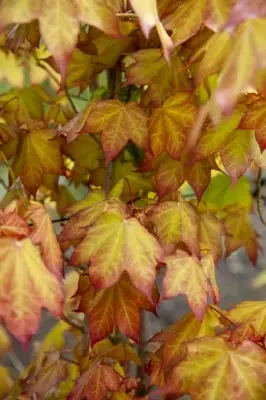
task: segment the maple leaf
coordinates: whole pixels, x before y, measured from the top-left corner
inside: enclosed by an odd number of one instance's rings
[[[226,60],[219,78],[219,83],[216,91],[214,94],[215,101],[224,113],[230,112],[235,105],[240,94],[246,91],[247,87],[252,84],[256,78],[256,73],[265,67],[265,43],[262,39],[262,34],[264,27],[264,21],[262,17],[257,19],[251,19],[247,20],[238,26],[234,34],[232,49]],[[256,54],[260,54],[260,58],[256,58]],[[243,64],[243,59],[246,62]]]
[[[207,15],[205,18],[205,24],[211,29],[216,32],[224,28],[225,24],[227,23],[231,13],[235,0],[208,0],[207,7]]]
[[[167,60],[169,60],[169,56],[173,48],[173,43],[160,20],[157,8],[156,0],[145,0],[141,3],[137,0],[130,0],[131,5],[133,9],[138,16],[140,21],[141,26],[145,36],[148,38],[151,30],[155,26],[161,40],[164,51],[164,55]]]
[[[193,313],[187,314],[162,332],[155,335],[151,340],[152,343],[163,342],[163,344],[157,352],[160,354],[161,362],[161,367],[164,371],[176,365],[181,360],[184,355],[185,349],[184,345],[188,342],[190,342],[196,338],[207,336],[215,336],[215,328],[221,326],[217,313],[209,307],[207,308],[202,322],[197,319]]]
[[[102,364],[98,362],[97,363],[91,364],[90,368],[81,375],[71,393],[68,395],[67,400],[79,400],[82,398],[91,398],[97,400],[104,400],[108,392],[109,391],[113,392],[118,391],[121,383],[122,378],[118,374],[112,366]]]
[[[35,193],[41,184],[45,173],[56,174],[60,175],[61,171],[61,155],[59,149],[59,142],[54,137],[56,133],[53,130],[47,129],[35,130],[25,134],[22,138],[21,148],[17,157],[14,162],[13,167],[15,173],[20,176],[24,185],[30,192]]]
[[[228,138],[235,130],[238,127],[242,117],[243,117],[243,111],[236,109],[232,115],[233,116],[223,118],[218,126],[209,126],[209,123],[207,126],[199,140],[193,152],[193,160],[197,161],[203,159],[220,151],[224,144],[227,143]]]
[[[129,140],[132,140],[135,144],[144,149],[148,147],[148,141],[147,118],[143,111],[133,102],[125,104],[117,100],[108,100],[98,102],[90,106],[90,110],[89,115],[84,127],[88,133],[96,133],[103,132],[101,140],[106,157],[106,164],[116,157],[125,146]]]
[[[128,271],[134,285],[150,299],[152,286],[154,282],[157,262],[162,257],[162,250],[156,239],[142,226],[136,218],[125,218],[123,212],[106,212],[98,219],[96,223],[88,227],[86,235],[81,243],[75,250],[71,257],[71,264],[78,265],[90,262],[90,277],[94,286],[99,289],[107,288],[117,282],[124,271]]]
[[[220,155],[224,166],[226,170],[232,178],[233,183],[235,183],[239,177],[243,175],[246,170],[249,166],[252,160],[251,147],[252,136],[253,132],[246,130],[236,130],[227,138],[227,142],[223,146],[220,151]]]
[[[145,296],[133,286],[128,276],[124,275],[119,279],[119,281],[109,288],[97,291],[94,288],[89,277],[90,269],[80,277],[79,287],[75,296],[81,296],[80,303],[77,311],[87,313],[89,320],[89,325],[90,337],[93,345],[105,338],[112,333],[116,326],[120,331],[138,343],[140,331],[140,313],[141,309],[155,311],[155,309]]]
[[[143,93],[142,102],[146,105],[151,102],[159,106],[170,95],[175,93],[179,90],[189,90],[191,87],[187,71],[183,71],[184,67],[178,54],[172,54],[169,65],[166,60],[162,55],[159,49],[147,49],[145,50],[140,50],[130,55],[135,62],[128,67],[126,71],[127,83],[129,85],[135,84],[136,85],[144,85],[148,84],[149,88]],[[175,72],[181,70],[178,74]]]
[[[190,255],[186,252],[178,249],[173,255],[165,257],[164,261],[167,266],[166,274],[163,283],[163,298],[171,298],[176,296],[179,294],[185,294],[192,310],[199,319],[203,320],[204,315],[207,305],[208,283],[204,268],[196,257]]]
[[[156,233],[160,240],[164,245],[168,245],[177,243],[180,241],[184,242],[192,254],[199,255],[200,253],[198,230],[198,216],[193,206],[183,200],[178,202],[172,201],[166,201],[154,207],[152,211],[151,220],[154,224],[156,228]]]
[[[149,121],[149,131],[152,151],[155,156],[159,156],[165,149],[174,159],[179,159],[182,151],[186,142],[186,132],[193,124],[196,114],[196,108],[190,100],[192,94],[188,92],[179,92],[166,100],[161,108],[154,109]]]
[[[248,107],[248,109],[241,120],[240,127],[244,129],[254,129],[255,131],[256,139],[262,152],[266,147],[266,133],[265,129],[266,113],[266,103],[262,98],[251,103]]]
[[[172,39],[176,47],[177,46],[183,43],[195,34],[200,28],[204,21],[206,2],[206,0],[186,0],[179,3],[174,13],[169,16],[165,20],[165,25],[167,29],[173,29]]]
[[[227,28],[231,28],[250,18],[255,19],[253,18],[265,17],[266,15],[266,9],[265,2],[262,0],[254,0],[256,1],[248,0],[237,0],[232,8],[230,17],[226,25]]]
[[[29,227],[26,221],[22,217],[18,215],[15,209],[13,204],[11,204],[8,206],[3,210],[0,209],[0,237],[12,237],[20,239],[20,238],[27,237],[29,233]]]
[[[249,341],[244,341],[240,346],[235,349],[230,348],[223,339],[218,337],[214,338],[204,337],[187,344],[188,350],[187,358],[178,365],[173,371],[170,386],[173,392],[183,393],[187,393],[196,398],[208,400],[213,399],[225,400],[236,397],[240,400],[252,399],[257,400],[265,398],[266,391],[265,387],[266,369],[265,364],[266,358],[265,351],[255,344]]]
[[[0,61],[1,65],[0,70],[0,81],[5,80],[9,82],[12,86],[20,88],[23,88],[24,84],[24,72],[22,66],[21,61],[17,56],[10,52],[6,54],[5,52],[0,51]]]
[[[41,315],[41,308],[45,306],[54,316],[60,316],[62,308],[63,296],[59,283],[52,273],[47,270],[37,250],[28,238],[20,241],[8,238],[0,238],[0,259],[2,264],[1,273],[1,279],[2,283],[1,290],[1,301],[2,305],[0,315],[4,320],[9,331],[21,342],[26,343],[37,330]]]
[[[92,358],[105,360],[103,359],[111,358],[117,361],[121,364],[132,361],[139,365],[143,365],[143,363],[131,345],[127,343],[120,343],[116,345],[108,338],[94,344],[90,355]],[[80,279],[84,279],[84,276]]]
[[[32,220],[34,224],[34,228],[30,235],[31,239],[34,244],[40,244],[42,249],[43,257],[45,263],[48,269],[55,275],[59,278],[62,277],[63,262],[62,255],[52,223],[49,215],[47,211],[44,206],[39,203],[35,202],[30,204],[27,211],[27,218]]]
[[[68,374],[68,366],[66,361],[60,359],[60,353],[56,352],[52,352],[47,354],[45,358],[42,361],[37,367],[33,369],[27,378],[23,388],[23,392],[30,396],[34,395],[43,396],[48,392],[55,389],[55,388],[59,383],[67,378]]]
[[[204,50],[205,50],[204,55],[202,59],[199,64],[196,75],[196,83],[199,84],[203,80],[208,77],[220,71],[223,65],[226,58],[229,54],[231,49],[231,43],[229,34],[226,32],[219,32],[210,37],[210,38],[205,45]]]
[[[77,9],[74,3],[68,0],[44,0],[40,2],[41,5],[39,17],[40,31],[48,48],[53,55],[59,67],[64,79],[66,72],[66,66],[68,63],[74,48],[76,44],[79,31],[79,22],[77,16]]]
[[[156,180],[157,192],[160,198],[164,197],[165,195],[174,191],[178,189],[183,183],[185,179],[184,176],[184,167],[182,162],[173,159],[169,157],[163,157],[159,166],[156,171]]]
[[[209,252],[213,258],[215,264],[219,261],[223,253],[222,248],[222,244],[221,239],[225,234],[225,230],[222,221],[217,218],[214,214],[208,212],[200,215],[199,224],[199,231],[200,243],[201,249]]]
[[[258,253],[260,246],[257,239],[259,235],[257,233],[252,227],[250,223],[250,219],[247,210],[243,208],[234,208],[225,216],[224,221],[225,228],[226,232],[226,254],[227,256],[236,250],[243,246],[246,250],[251,261],[255,265],[256,265]]]
[[[225,315],[236,324],[249,323],[255,328],[256,332],[263,336],[266,332],[266,314],[265,309],[266,301],[245,301],[240,303],[235,307],[230,310]]]

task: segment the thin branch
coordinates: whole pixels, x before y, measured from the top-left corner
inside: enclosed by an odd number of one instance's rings
[[[68,100],[75,114],[78,114],[78,111],[74,103],[68,88],[69,87],[65,86],[65,93]]]
[[[17,357],[15,353],[11,352],[9,353],[7,353],[7,357],[8,357],[11,363],[16,370],[21,373],[25,368],[25,367],[18,357]]]
[[[12,188],[13,185],[15,187],[17,183],[17,179],[14,172],[5,155],[3,151],[0,150],[0,157],[4,162],[8,170],[12,180],[12,185],[9,189],[13,189]],[[27,209],[28,202],[28,198],[24,188],[25,187],[19,184],[17,188],[16,188],[18,191],[18,195],[25,209],[26,207]],[[2,184],[4,183],[2,182],[1,182]]]
[[[262,176],[262,170],[260,167],[258,171],[257,186],[257,209],[260,220],[265,227],[266,225],[266,221],[263,216],[261,200],[262,198],[261,194]]]
[[[83,324],[79,324],[68,317],[64,314],[63,315],[61,319],[67,323],[75,329],[79,330],[82,334],[88,333],[87,332],[87,331],[84,326]]]

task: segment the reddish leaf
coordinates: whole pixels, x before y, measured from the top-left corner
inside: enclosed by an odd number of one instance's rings
[[[86,313],[89,319],[89,324],[90,338],[93,345],[105,338],[112,333],[116,326],[120,331],[135,341],[139,342],[140,326],[140,310],[143,309],[154,311],[154,308],[144,295],[137,290],[132,284],[129,278],[124,274],[116,284],[104,290],[95,291],[89,278],[90,268],[88,272],[84,273],[80,279],[79,288],[76,295],[81,296],[80,304],[77,311]]]
[[[72,392],[68,395],[67,400],[80,400],[85,398],[89,398],[97,400],[104,400],[108,392],[109,391],[114,392],[118,390],[121,382],[121,378],[118,374],[113,367],[106,365],[102,365],[98,362],[99,363],[92,363],[88,370],[84,372],[78,380]]]
[[[7,208],[3,210],[0,209],[0,237],[7,237],[5,236],[17,238],[19,239],[28,236],[29,232],[29,227],[26,221],[16,213],[16,211],[11,208]]]

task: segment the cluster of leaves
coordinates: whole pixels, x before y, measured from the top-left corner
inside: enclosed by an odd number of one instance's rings
[[[266,30],[266,7],[263,0],[0,0],[0,77],[2,81],[0,100],[0,132],[1,184],[6,192],[1,201],[0,218],[0,317],[7,330],[26,346],[38,330],[43,307],[59,320],[38,348],[34,359],[14,382],[4,365],[0,369],[0,397],[9,399],[130,400],[155,394],[175,398],[189,393],[194,400],[261,399],[266,398],[266,302],[243,302],[227,312],[219,308],[220,295],[215,276],[216,265],[235,251],[244,248],[254,266],[261,248],[250,220],[252,204],[247,183],[243,175],[249,167],[266,168],[266,113],[265,84],[266,48],[264,37]],[[143,338],[146,312],[155,313],[160,302],[183,294],[192,312],[152,338]],[[1,326],[0,354],[10,349],[10,340]],[[164,273],[161,293],[157,286],[157,275]]]

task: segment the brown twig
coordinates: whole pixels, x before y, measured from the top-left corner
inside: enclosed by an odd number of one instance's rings
[[[263,216],[261,201],[261,188],[262,174],[262,170],[260,167],[258,171],[257,186],[257,209],[260,220],[265,227],[266,225],[266,221]]]

